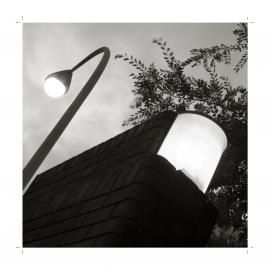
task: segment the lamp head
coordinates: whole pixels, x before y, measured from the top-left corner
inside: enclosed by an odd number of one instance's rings
[[[196,184],[201,191],[205,192],[213,176],[221,157],[227,146],[227,138],[221,127],[209,118],[196,113],[186,112],[178,115],[170,130],[162,144],[158,154],[166,158],[171,164],[175,166],[177,170],[181,170],[185,174]]]
[[[56,72],[51,74],[46,77],[44,84],[44,89],[47,94],[52,97],[59,97],[65,94],[68,90],[69,89],[72,77],[72,71],[70,70],[64,70],[62,71]]]

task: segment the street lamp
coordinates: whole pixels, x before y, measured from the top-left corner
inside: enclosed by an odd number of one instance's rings
[[[226,135],[222,129],[218,124],[208,117],[195,112],[187,111],[186,112],[179,114],[174,122],[160,148],[158,154],[166,158],[170,163],[174,165],[177,170],[180,170],[193,181],[202,192],[206,192],[222,155],[227,147],[227,139]]]
[[[50,74],[45,80],[44,89],[47,94],[52,97],[57,97],[61,96],[67,92],[69,88],[71,81],[73,72],[94,57],[103,52],[103,56],[101,60],[93,73],[79,93],[73,102],[66,111],[46,138],[30,160],[25,167],[23,171],[23,189],[26,190],[25,187],[29,184],[31,179],[56,142],[80,107],[97,82],[104,70],[107,64],[110,57],[110,52],[109,48],[105,47],[101,47],[89,55],[80,62],[70,70],[65,70]]]

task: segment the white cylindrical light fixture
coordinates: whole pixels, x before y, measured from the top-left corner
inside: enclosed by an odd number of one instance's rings
[[[164,157],[178,170],[180,170],[194,182],[201,191],[205,192],[213,176],[221,157],[227,146],[227,139],[226,135],[220,126],[210,119],[209,118],[196,113],[188,112],[179,114],[169,131],[158,153],[160,155]]]

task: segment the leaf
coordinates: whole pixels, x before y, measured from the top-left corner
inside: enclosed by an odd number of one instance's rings
[[[115,59],[120,58],[124,57],[122,56],[124,55],[118,54],[116,56],[115,54]]]

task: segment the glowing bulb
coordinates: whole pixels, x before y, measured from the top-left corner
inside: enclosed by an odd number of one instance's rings
[[[66,90],[66,88],[64,84],[59,80],[53,77],[48,77],[50,78],[47,78],[44,85],[44,89],[47,94],[51,97],[52,97],[56,98],[61,96],[65,94]]]
[[[160,155],[164,157],[176,167],[176,169],[181,170],[185,174],[204,192],[206,191],[221,157],[227,146],[227,139],[223,130],[213,121],[203,116],[192,113],[182,113],[184,114],[179,114],[165,139],[158,153]]]

